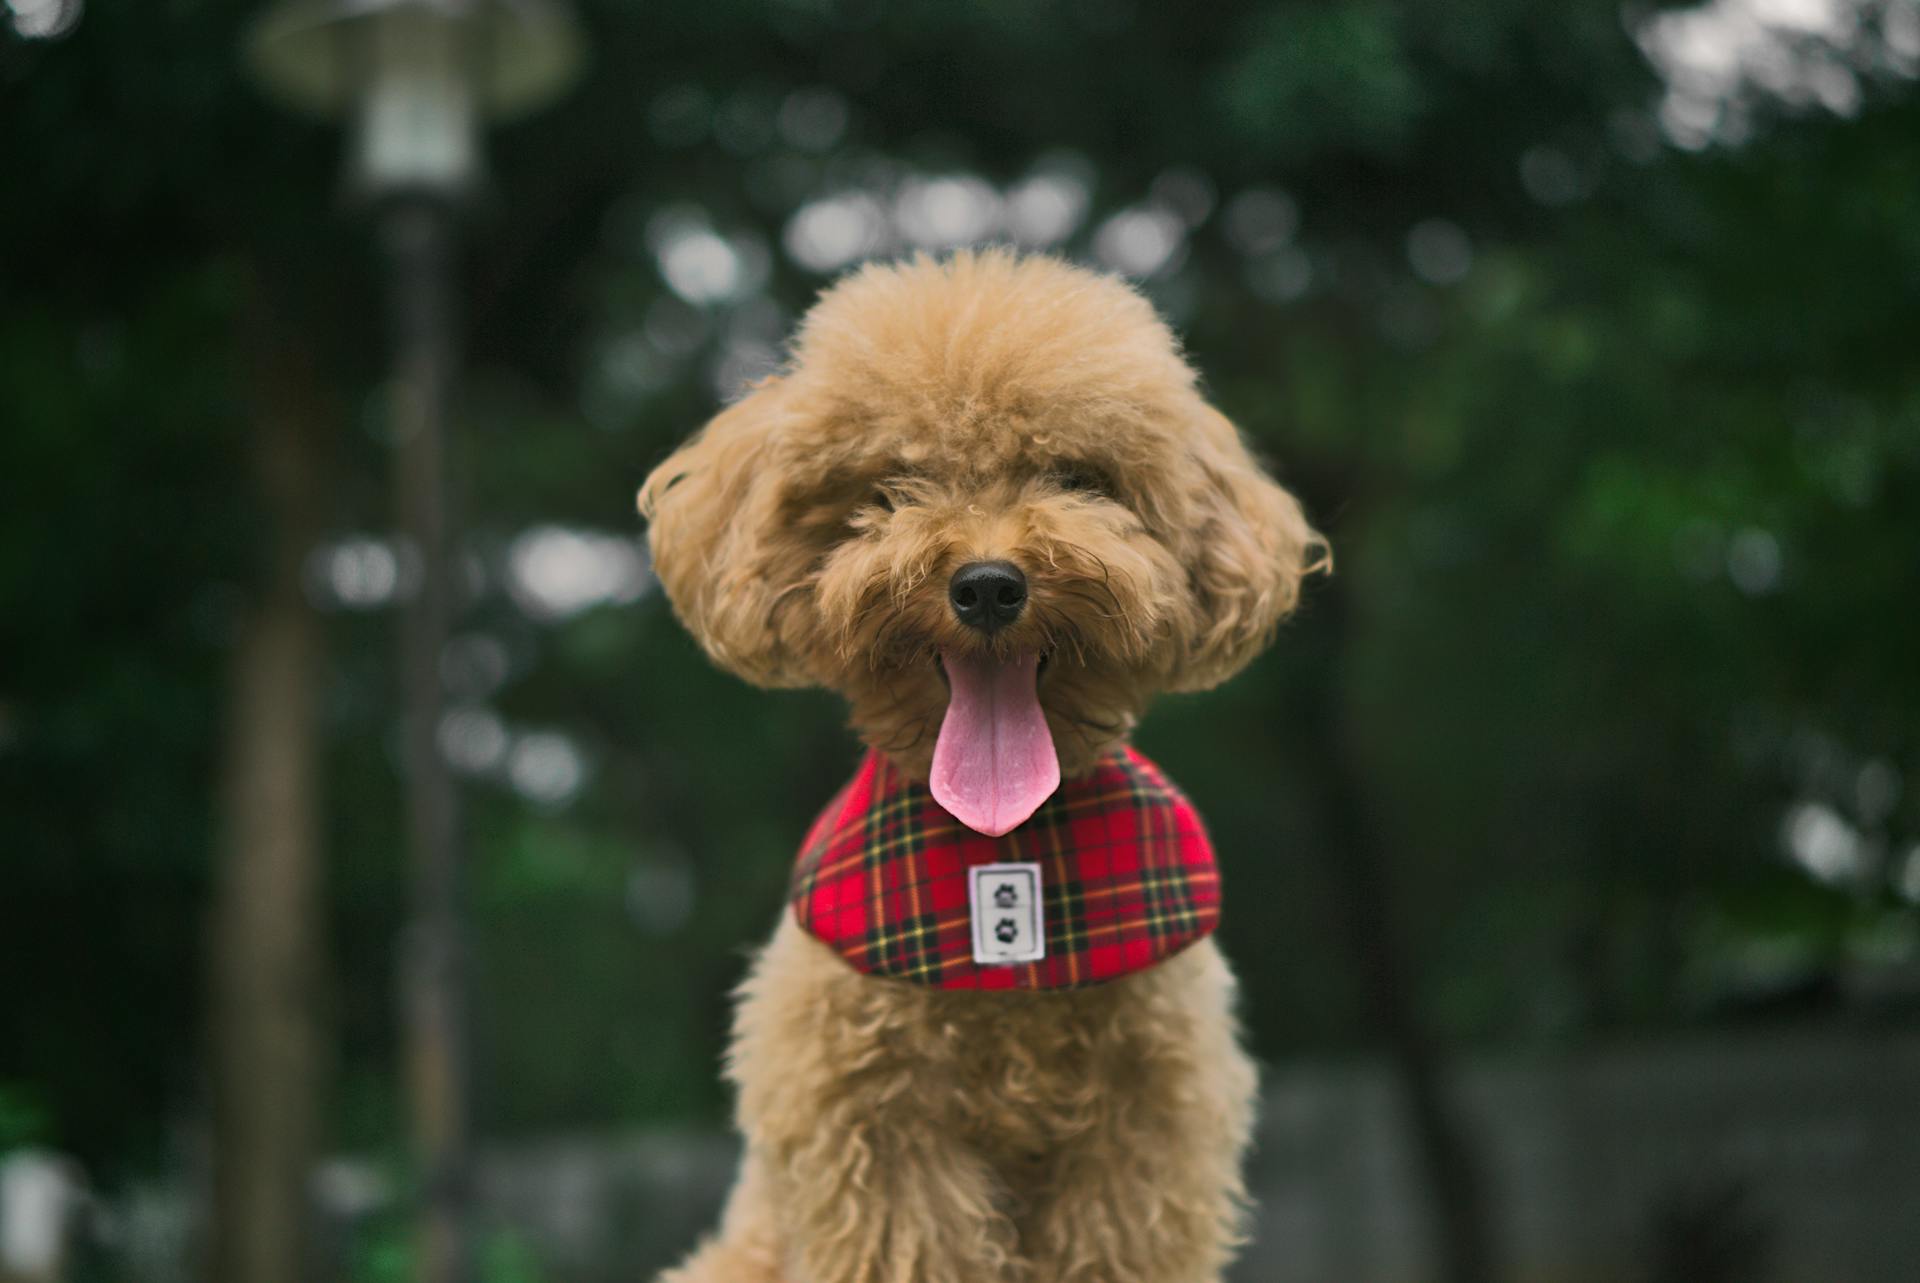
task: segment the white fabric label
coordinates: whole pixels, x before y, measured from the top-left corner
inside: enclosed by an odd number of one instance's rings
[[[969,892],[974,962],[981,965],[1001,965],[1038,961],[1045,957],[1040,868],[1039,863],[1002,863],[977,866],[969,871]]]

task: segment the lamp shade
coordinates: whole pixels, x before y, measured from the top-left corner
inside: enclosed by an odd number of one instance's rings
[[[305,115],[351,122],[354,185],[375,194],[408,189],[457,194],[478,180],[480,123],[530,114],[570,85],[581,63],[582,40],[568,10],[551,0],[283,0],[258,19],[245,41],[245,61],[268,94]]]

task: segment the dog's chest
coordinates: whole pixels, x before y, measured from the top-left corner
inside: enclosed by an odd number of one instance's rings
[[[1148,1068],[1164,1059],[1165,1048],[1145,1017],[1146,1003],[1124,982],[1094,990],[1035,996],[957,994],[935,1002],[939,1034],[927,1082],[945,1081],[938,1100],[927,1097],[929,1108],[1011,1174],[1094,1130],[1116,1102],[1145,1086]]]

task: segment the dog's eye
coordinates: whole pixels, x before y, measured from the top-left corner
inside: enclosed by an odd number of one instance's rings
[[[1078,462],[1058,465],[1049,474],[1049,480],[1059,489],[1070,492],[1110,498],[1114,493],[1112,482],[1106,473],[1094,465]]]
[[[919,494],[919,478],[913,472],[902,469],[885,473],[868,482],[871,486],[863,506],[877,509],[890,514],[913,506]]]

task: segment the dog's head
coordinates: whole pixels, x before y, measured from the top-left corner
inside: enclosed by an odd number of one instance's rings
[[[1121,282],[1051,260],[995,252],[863,269],[827,292],[803,322],[789,369],[719,415],[648,477],[640,496],[657,573],[680,617],[716,662],[758,685],[831,687],[849,698],[856,729],[976,830],[999,833],[1020,823],[1065,774],[1080,774],[1128,733],[1155,692],[1206,689],[1234,674],[1264,647],[1326,551],[1293,498],[1260,470],[1231,424],[1203,400],[1170,332],[1141,297]]]

